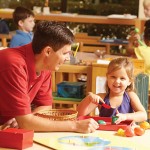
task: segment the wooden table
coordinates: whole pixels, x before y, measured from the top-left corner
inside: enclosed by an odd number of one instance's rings
[[[111,142],[111,143],[106,146],[116,146],[134,148],[131,150],[150,150],[149,138],[150,136],[150,130],[146,130],[145,134],[141,136],[127,137],[123,137],[115,135],[116,131],[103,131],[97,130],[96,132],[88,134],[83,134],[68,132],[58,132],[40,133],[35,133],[34,136],[35,139],[38,140],[40,139],[46,142],[46,143],[50,143],[51,148],[49,147],[44,146],[36,143],[34,143],[32,147],[25,149],[28,150],[52,150],[53,148],[56,149],[56,148],[59,150],[66,150],[66,144],[59,144],[57,141],[58,138],[68,136],[92,136],[102,138]],[[70,146],[69,144],[68,149],[76,150],[77,149],[87,149],[87,148],[80,146],[74,145]],[[4,148],[0,148],[2,150],[11,150],[13,149]],[[58,143],[58,147],[56,146]]]
[[[65,146],[68,144],[62,144],[58,143],[58,142],[57,139],[62,137],[71,136],[82,136],[80,137],[87,136],[92,136],[104,139],[110,141],[111,143],[106,146],[116,146],[134,148],[131,150],[150,150],[149,138],[150,136],[150,130],[146,130],[145,134],[141,136],[127,137],[123,137],[115,135],[116,131],[107,131],[97,130],[96,132],[88,134],[83,134],[68,132],[58,132],[40,133],[35,133],[34,136],[35,139],[38,140],[40,139],[45,141],[46,143],[50,143],[50,146],[52,146],[52,148],[44,146],[40,145],[41,144],[34,143],[32,147],[25,149],[28,150],[50,150],[53,148],[57,148],[59,150],[67,150],[67,148],[72,150],[83,149],[83,150],[88,148],[90,147],[84,147],[75,145],[71,145],[71,147],[68,143],[69,146]],[[2,150],[12,150],[10,149],[2,149],[0,148]],[[56,145],[58,144],[58,148]]]

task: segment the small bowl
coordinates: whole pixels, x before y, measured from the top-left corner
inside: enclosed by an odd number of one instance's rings
[[[98,57],[103,58],[106,53],[106,51],[104,50],[97,50],[94,52]]]

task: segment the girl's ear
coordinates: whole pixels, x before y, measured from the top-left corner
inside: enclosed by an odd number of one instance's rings
[[[130,86],[131,85],[131,81],[129,81],[127,85]]]

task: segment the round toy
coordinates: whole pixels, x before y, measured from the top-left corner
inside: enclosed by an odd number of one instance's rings
[[[97,124],[106,125],[106,122],[103,120],[98,120],[97,122],[99,123]]]
[[[115,122],[118,118],[118,116],[112,116],[112,122],[110,123],[115,124],[117,124]]]

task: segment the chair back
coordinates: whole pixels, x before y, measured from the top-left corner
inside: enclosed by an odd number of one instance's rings
[[[149,86],[149,76],[147,74],[141,73],[137,75],[136,74],[135,81],[135,86],[137,94],[140,100],[146,111],[148,110],[148,100]]]

